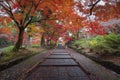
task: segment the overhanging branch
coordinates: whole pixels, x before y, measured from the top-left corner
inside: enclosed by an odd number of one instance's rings
[[[94,8],[97,4],[98,3],[102,0],[97,0],[92,6],[90,9],[90,15],[92,15],[92,12]]]

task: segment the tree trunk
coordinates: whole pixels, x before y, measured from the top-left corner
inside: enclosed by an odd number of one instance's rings
[[[31,45],[30,44],[30,37],[31,39],[30,35],[28,35],[27,43],[27,47],[28,49]]]
[[[13,49],[14,52],[18,51],[22,45],[24,32],[24,29],[20,28],[19,27],[19,32],[18,39]]]
[[[47,46],[51,45],[50,44],[50,39],[48,39],[47,42]]]
[[[77,30],[76,35],[78,41],[79,39],[79,30]]]
[[[44,47],[45,45],[44,35],[43,33],[41,40],[41,46]]]

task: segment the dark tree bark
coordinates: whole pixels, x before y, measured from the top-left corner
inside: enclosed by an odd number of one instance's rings
[[[92,6],[90,9],[90,15],[92,15],[94,7],[102,0],[97,0],[94,4],[90,5]]]
[[[76,31],[76,37],[78,41],[79,39],[79,30]]]
[[[20,26],[19,31],[18,39],[13,49],[14,52],[18,51],[22,45],[24,32],[24,28],[21,28]]]
[[[45,45],[44,34],[42,34],[41,42],[40,42],[42,47],[46,46]]]
[[[29,48],[31,46],[30,41],[31,36],[28,34],[27,43],[27,48]]]

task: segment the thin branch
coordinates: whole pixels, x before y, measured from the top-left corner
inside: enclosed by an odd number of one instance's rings
[[[3,3],[0,3],[0,6],[6,10],[6,11],[10,11],[9,7],[6,5],[2,5],[5,3],[1,2]]]
[[[90,9],[90,15],[92,15],[92,12],[94,8],[97,4],[98,3],[102,0],[97,0],[92,6]]]
[[[33,6],[33,2],[30,8],[26,14],[30,14],[30,11],[31,13]],[[26,15],[23,21],[23,26],[25,24],[26,20],[29,16],[30,15]],[[28,20],[28,22],[29,22],[29,21]]]
[[[33,7],[35,7],[34,11],[37,10],[38,5],[39,5],[41,0],[39,0],[39,1],[36,6],[35,4],[34,6],[34,2],[33,1],[29,11],[28,10],[27,14],[30,14],[32,10]],[[33,22],[31,22],[33,18],[32,16],[31,19],[25,24],[25,28],[31,23]],[[24,24],[26,19],[30,16],[27,15],[26,16],[23,23]]]
[[[26,23],[25,28],[30,24],[33,18],[32,16],[29,21]]]
[[[5,9],[6,12],[10,17],[17,25],[19,28],[19,24],[15,18],[12,12],[12,8],[10,7],[8,7],[8,9],[4,6],[0,5]]]
[[[42,0],[39,0],[37,4],[35,5],[34,3],[35,9],[36,10],[37,9],[39,5]]]

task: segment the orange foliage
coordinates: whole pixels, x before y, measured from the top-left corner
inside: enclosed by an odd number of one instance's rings
[[[0,34],[6,34],[11,35],[12,32],[10,28],[7,28],[4,27],[0,28]]]
[[[120,14],[119,16],[120,12],[120,8],[116,5],[116,6],[105,3],[107,4],[104,6],[98,6],[93,10],[97,13],[94,14],[98,17],[99,17],[99,20],[105,21],[109,21],[107,20],[115,18],[120,18]]]
[[[34,17],[39,16],[39,15],[41,16],[38,22],[41,21],[40,24],[48,24],[52,26],[48,28],[47,29],[44,25],[44,31],[48,32],[48,30],[58,32],[59,35],[66,34],[64,33],[68,31],[66,30],[72,31],[70,32],[74,33],[81,28],[87,25],[91,25],[86,22],[89,22],[87,18],[88,18],[88,14],[90,13],[90,9],[97,0],[85,0],[83,3],[82,0],[77,0],[80,2],[75,2],[75,0],[28,0],[30,1],[22,0],[6,0],[8,4],[12,5],[12,8],[8,7],[8,5],[4,4],[3,8],[3,9],[0,10],[3,11],[9,15],[9,18],[6,19],[6,22],[10,22],[12,19],[16,24],[18,28],[22,27],[25,29],[28,25],[32,23],[33,16]],[[96,15],[95,20],[99,20],[106,21],[113,18],[120,18],[120,2],[116,2],[113,0],[101,0],[107,3],[104,4],[106,5],[95,5],[95,8],[94,6],[93,10],[95,17]],[[38,15],[37,14],[38,11],[41,13]],[[57,24],[56,20],[60,21]],[[49,36],[47,37],[52,36],[51,32]],[[2,2],[0,2],[0,5],[2,5]],[[43,21],[45,23],[42,23],[42,19]],[[0,19],[1,22],[3,20],[1,19]],[[7,8],[4,7],[6,5]],[[4,22],[3,24],[5,25]],[[96,25],[95,22],[94,24]],[[95,26],[94,28],[96,28]],[[100,26],[99,28],[101,28]],[[13,11],[14,10],[16,11]],[[34,24],[34,21],[33,22]],[[60,26],[62,27],[59,27]]]

